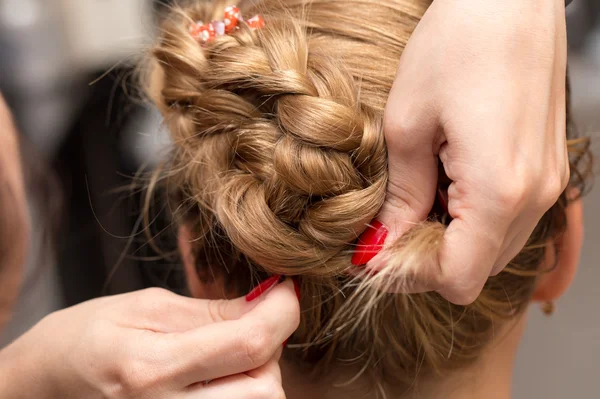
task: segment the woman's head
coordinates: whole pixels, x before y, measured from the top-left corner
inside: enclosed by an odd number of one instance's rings
[[[176,222],[183,226],[192,255],[183,254],[195,267],[199,284],[205,287],[215,280],[232,297],[248,289],[252,282],[272,273],[298,277],[303,293],[301,326],[291,342],[301,346],[297,354],[310,364],[328,370],[349,365],[389,384],[410,384],[417,374],[443,373],[475,361],[493,338],[494,326],[522,312],[532,298],[544,270],[552,268],[558,241],[566,227],[566,195],[541,219],[528,244],[503,273],[490,279],[477,301],[469,306],[453,306],[435,293],[408,295],[385,294],[383,287],[407,269],[390,267],[382,274],[357,281],[351,272],[350,260],[355,241],[378,212],[384,200],[387,181],[387,156],[382,128],[384,108],[403,49],[430,0],[266,0],[239,4],[244,15],[262,14],[267,25],[256,31],[242,23],[238,31],[202,45],[190,34],[189,27],[198,20],[222,19],[225,4],[193,1],[176,8],[163,20],[161,35],[153,51],[147,91],[163,113],[175,145],[163,172]],[[445,228],[434,216],[389,248],[406,264],[416,266],[435,254]],[[579,162],[587,151],[586,142],[571,141],[571,149],[580,151],[573,158],[573,188],[583,189]],[[548,288],[544,301],[559,292]]]

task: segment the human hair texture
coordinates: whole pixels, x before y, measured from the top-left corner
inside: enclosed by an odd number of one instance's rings
[[[566,194],[544,215],[524,249],[499,276],[490,278],[478,299],[471,306],[455,306],[435,293],[407,295],[386,293],[386,284],[403,276],[403,270],[413,270],[436,253],[446,227],[436,217],[416,226],[392,246],[396,259],[402,259],[402,267],[391,265],[376,277],[357,279],[349,271],[355,241],[377,214],[385,198],[388,175],[383,126],[384,108],[402,52],[416,25],[430,4],[429,0],[265,0],[238,4],[246,17],[261,13],[267,25],[256,31],[242,23],[238,31],[201,45],[188,33],[191,22],[222,19],[225,3],[194,1],[174,6],[161,23],[160,35],[150,55],[144,77],[148,95],[162,112],[173,139],[173,150],[155,178],[167,192],[175,223],[186,225],[194,234],[193,246],[201,278],[223,277],[229,289],[239,295],[253,282],[267,275],[278,274],[297,277],[302,286],[301,325],[291,341],[297,355],[317,371],[349,366],[369,375],[377,383],[396,385],[410,384],[418,374],[442,374],[475,361],[494,335],[494,325],[523,311],[531,297],[542,259],[565,228]],[[590,157],[587,139],[577,139],[569,111],[568,130],[572,177],[570,185],[584,192]]]

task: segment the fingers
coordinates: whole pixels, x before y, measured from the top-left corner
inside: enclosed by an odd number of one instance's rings
[[[385,202],[377,219],[387,227],[390,232],[389,236],[391,240],[400,236],[415,224],[427,218],[428,214],[432,207],[434,202],[438,175],[437,160],[432,153],[426,153],[420,152],[418,159],[407,159],[399,157],[389,158],[389,177],[388,188]]]
[[[260,301],[248,301],[245,296],[231,300],[204,300],[181,296],[160,288],[150,288],[138,292],[114,296],[109,299],[127,313],[132,327],[139,329],[144,329],[156,332],[167,333],[184,332],[210,324],[230,320],[236,320],[252,310]]]
[[[164,372],[173,376],[173,380],[182,386],[186,386],[203,381],[241,373],[261,367],[282,347],[283,342],[289,338],[298,326],[300,318],[298,301],[292,281],[289,279],[257,299],[253,309],[238,319],[209,324],[187,332],[168,334],[162,343],[162,350],[169,354],[170,363],[165,366]]]
[[[185,393],[181,395],[181,399],[221,399],[225,398],[248,399],[285,399],[285,394],[282,387],[281,371],[279,366],[280,350],[265,365],[252,371],[211,381],[207,384],[197,384],[187,389]]]
[[[388,100],[384,122],[384,128],[388,153],[388,161],[389,179],[385,203],[377,219],[385,225],[389,231],[388,240],[393,240],[401,235],[415,223],[424,220],[427,216],[433,204],[437,185],[438,165],[435,140],[438,135],[438,114],[426,104],[417,105],[407,102],[406,98],[411,98],[405,91],[407,87],[402,85],[403,70],[401,66]]]
[[[283,350],[283,346],[280,346],[268,363],[261,367],[257,369],[246,372],[245,374],[252,378],[256,379],[260,379],[268,377],[273,379],[280,384],[282,383],[282,376],[281,369],[279,363]]]
[[[388,100],[384,120],[384,130],[388,152],[388,181],[385,201],[375,221],[370,224],[358,240],[352,260],[354,266],[365,266],[367,271],[377,271],[386,266],[387,260],[384,255],[378,253],[385,244],[393,243],[414,225],[426,219],[432,207],[437,187],[438,169],[438,158],[436,153],[441,145],[437,112],[425,101],[418,101],[416,96],[411,96],[411,85],[405,83],[406,67],[401,63],[398,74]]]
[[[181,296],[160,288],[151,288],[126,296],[118,296],[114,297],[116,303],[120,304],[123,297],[127,299],[127,311],[136,328],[165,333],[185,332],[194,329],[213,323],[238,319],[255,307],[256,302],[247,302],[244,297],[228,300],[205,300]]]

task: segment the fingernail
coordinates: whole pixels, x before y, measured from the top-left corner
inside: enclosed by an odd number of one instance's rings
[[[286,347],[288,342],[289,342],[289,338],[285,340],[282,346],[283,346],[284,349]]]
[[[298,278],[292,278],[296,295],[299,302],[301,299],[301,290],[300,285],[297,279]]]
[[[279,282],[282,277],[278,275],[270,277],[262,282],[258,285],[246,295],[246,301],[249,302],[261,296],[261,295]]]
[[[361,235],[359,238],[351,260],[352,264],[356,266],[366,265],[383,247],[383,245],[388,233],[388,229],[381,222],[374,220]]]

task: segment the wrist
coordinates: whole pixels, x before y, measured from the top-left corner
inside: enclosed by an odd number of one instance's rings
[[[43,363],[47,357],[48,353],[36,353],[37,345],[24,341],[25,335],[5,348],[0,351],[0,399],[27,399],[31,398],[42,399],[48,399],[61,397],[51,382],[50,372],[52,368]]]

